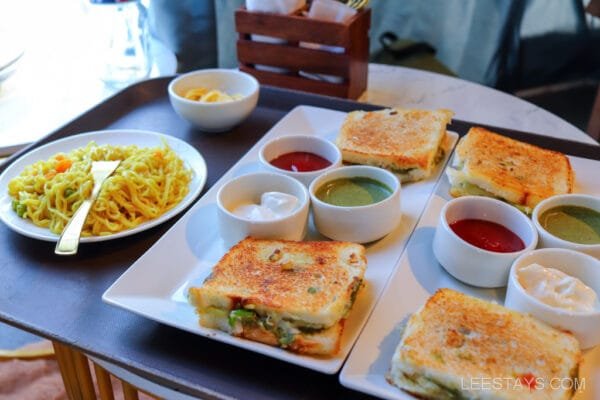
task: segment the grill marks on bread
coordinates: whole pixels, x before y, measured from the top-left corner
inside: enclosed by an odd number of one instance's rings
[[[336,314],[328,325],[332,324],[341,318],[340,311],[344,309],[345,303],[349,300],[355,279],[362,279],[366,265],[364,247],[351,243],[327,241],[317,242],[268,241],[248,238],[234,246],[219,262],[213,269],[211,276],[203,283],[203,291],[216,291],[231,299],[231,310],[236,302],[242,305],[252,304],[259,308],[274,310],[287,310],[298,315],[309,314],[317,314],[330,311]]]
[[[553,328],[531,317],[479,299],[448,289],[439,289],[426,303],[421,310],[411,316],[394,356],[389,378],[392,383],[410,392],[426,398],[452,398],[443,395],[453,391],[468,399],[483,394],[475,391],[470,394],[462,382],[468,382],[470,378],[484,379],[499,378],[518,379],[529,376],[542,379],[548,384],[533,391],[524,385],[525,392],[516,391],[507,383],[500,389],[486,393],[486,398],[499,399],[516,399],[525,397],[532,399],[569,399],[571,394],[569,390],[552,390],[549,384],[551,379],[556,378],[567,380],[576,376],[581,356],[578,343],[573,336]]]
[[[306,354],[332,355],[338,352],[345,319],[361,286],[366,268],[365,248],[361,245],[347,242],[300,242],[246,238],[235,246],[214,266],[211,274],[200,287],[189,288],[190,301],[197,307],[201,325],[222,330],[231,334],[272,345],[279,345],[293,351]],[[232,325],[231,318],[236,313],[246,315],[251,320],[246,323]]]
[[[423,179],[430,175],[435,164],[439,148],[443,145],[446,134],[446,126],[451,120],[453,113],[448,110],[439,110],[435,111],[402,109],[397,108],[370,112],[358,111],[348,113],[336,142],[342,153],[345,162],[372,165],[390,169],[395,171],[417,169],[417,173],[403,177],[403,181]]]
[[[475,127],[470,129],[467,135],[461,139],[456,149],[456,166],[466,177],[468,181],[497,196],[511,203],[532,208],[540,201],[553,195],[572,192],[574,175],[568,158],[562,153],[544,149],[503,136],[479,127]],[[458,189],[455,194],[461,194]]]

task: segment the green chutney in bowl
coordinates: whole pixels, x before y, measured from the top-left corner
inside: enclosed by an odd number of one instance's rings
[[[337,206],[348,207],[353,207],[369,205],[377,203],[391,196],[393,190],[383,183],[377,180],[367,177],[358,176],[354,177],[340,178],[329,181],[318,188],[315,194],[318,199],[326,203]]]
[[[543,228],[552,234],[564,240],[580,244],[600,244],[600,212],[587,207],[568,205],[561,205],[549,209],[543,212],[539,217],[539,221]]]

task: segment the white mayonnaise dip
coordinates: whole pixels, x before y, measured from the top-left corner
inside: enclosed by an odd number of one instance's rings
[[[240,217],[255,221],[266,221],[288,216],[295,210],[299,201],[297,197],[285,193],[277,192],[266,192],[261,195],[261,200],[260,204],[242,204],[233,209],[232,213]]]
[[[522,287],[531,295],[547,305],[571,311],[586,312],[593,311],[598,305],[597,294],[580,280],[554,268],[546,267],[534,263],[521,268],[517,272],[517,278]]]

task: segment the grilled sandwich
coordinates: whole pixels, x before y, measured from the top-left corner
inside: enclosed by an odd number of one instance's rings
[[[446,135],[446,126],[450,123],[453,113],[448,110],[441,110],[433,111],[396,108],[370,112],[358,111],[349,113],[344,122],[336,142],[342,153],[344,162],[371,165],[388,169],[398,174],[402,182],[418,181],[428,177],[432,174],[434,167],[444,158]]]
[[[440,289],[428,300],[421,310],[411,316],[394,355],[388,380],[400,388],[421,398],[441,400],[450,399],[539,399],[554,400],[571,398],[581,356],[577,340],[570,334],[555,329],[531,317],[485,301],[448,289]]]
[[[222,330],[231,334],[304,354],[333,355],[339,350],[344,321],[351,308],[362,283],[367,263],[364,246],[346,242],[299,242],[246,238],[233,247],[218,263],[200,287],[189,288],[190,301],[197,309],[201,326]]]
[[[451,185],[450,194],[455,197],[466,195],[479,195],[497,198],[507,202],[530,214],[535,206],[542,200],[550,196],[572,192],[574,175],[568,158],[563,154],[511,139],[479,127],[473,127],[457,146],[452,164],[446,171]]]

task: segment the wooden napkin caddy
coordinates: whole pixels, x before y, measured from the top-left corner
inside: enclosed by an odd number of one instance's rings
[[[366,90],[367,83],[369,48],[370,9],[361,10],[346,23],[339,23],[313,19],[300,15],[285,15],[257,12],[251,12],[241,8],[235,12],[235,23],[238,34],[237,49],[240,70],[253,75],[260,83],[337,97],[356,99]],[[279,39],[280,43],[262,40],[254,35],[260,35]],[[325,74],[329,79],[321,79]],[[305,47],[307,42],[312,48]],[[273,73],[274,66],[278,71]]]

